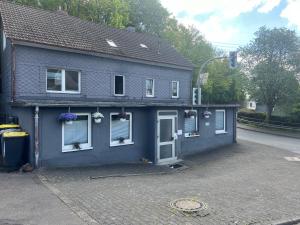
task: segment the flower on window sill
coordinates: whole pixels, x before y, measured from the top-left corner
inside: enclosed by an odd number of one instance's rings
[[[80,143],[74,143],[73,145],[73,149],[80,150],[81,148]]]
[[[124,137],[120,137],[119,139],[118,137],[119,143],[124,143],[125,139]]]
[[[58,120],[64,122],[68,122],[75,121],[77,119],[77,115],[72,113],[61,113],[58,118]]]
[[[197,116],[197,112],[192,110],[188,110],[190,111],[186,111],[185,114],[185,118],[195,118]]]

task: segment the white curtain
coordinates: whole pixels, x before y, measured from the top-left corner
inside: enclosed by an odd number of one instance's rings
[[[88,117],[86,116],[81,116],[75,121],[73,121],[73,124],[69,125],[64,125],[64,145],[71,145],[75,143],[79,143],[81,144],[88,143]]]
[[[185,118],[184,121],[184,132],[187,133],[191,133],[196,131],[196,118]]]
[[[224,124],[224,111],[216,111],[216,130],[223,130],[225,129]]]
[[[122,121],[117,118],[115,119],[113,118],[111,122],[111,141],[118,141],[121,137],[125,139],[129,139],[130,137],[130,125],[129,120],[123,121]]]

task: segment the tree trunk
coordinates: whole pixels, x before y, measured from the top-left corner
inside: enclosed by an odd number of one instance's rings
[[[267,105],[267,108],[266,121],[268,124],[270,122],[273,110],[274,107],[271,105]]]

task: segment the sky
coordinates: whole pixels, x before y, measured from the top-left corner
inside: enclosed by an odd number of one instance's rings
[[[186,25],[192,25],[198,29],[205,37],[209,41],[216,47],[229,51],[234,50],[239,46],[247,44],[253,37],[254,32],[258,30],[262,25],[270,28],[277,27],[286,27],[290,29],[296,30],[297,34],[300,35],[300,0],[161,0],[162,5],[167,8],[178,21]]]

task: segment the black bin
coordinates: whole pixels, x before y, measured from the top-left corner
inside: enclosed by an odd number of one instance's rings
[[[2,135],[1,139],[2,161],[2,166],[7,169],[12,170],[17,170],[23,165],[28,162],[29,138],[29,137],[28,133],[20,131],[16,131],[18,132],[4,132]]]

